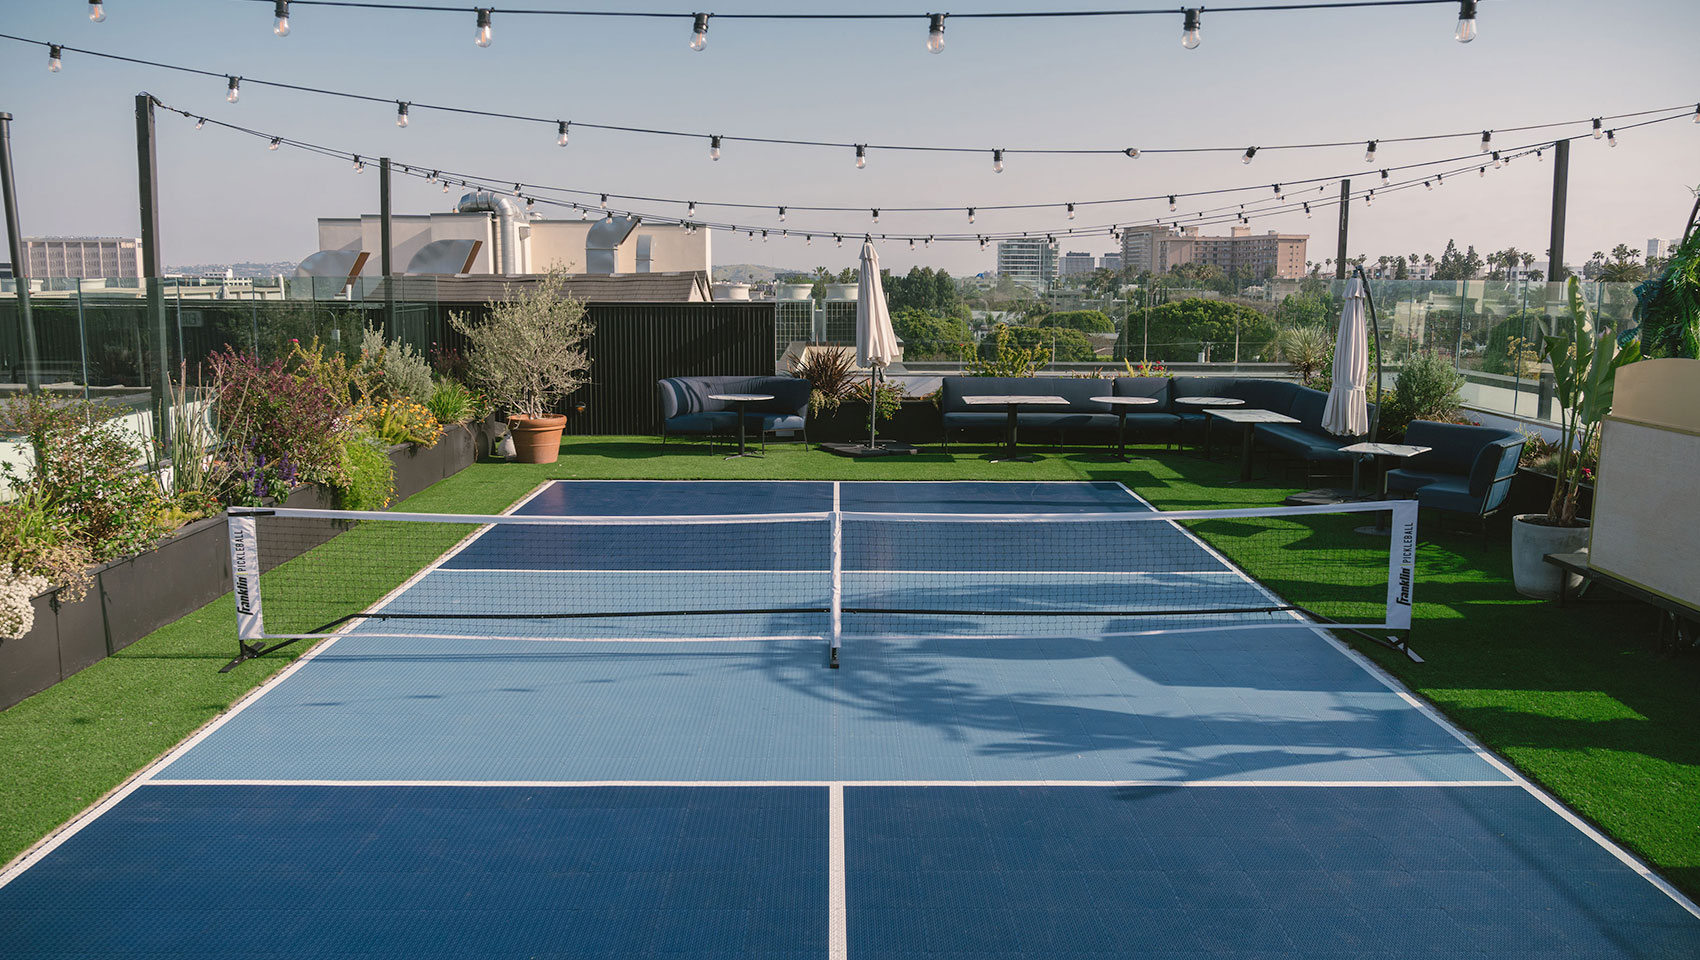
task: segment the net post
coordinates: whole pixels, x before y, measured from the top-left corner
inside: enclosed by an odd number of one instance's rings
[[[842,635],[842,511],[833,510],[831,514],[831,574],[830,647],[829,666],[834,669],[839,668],[839,653]]]
[[[260,653],[264,636],[260,580],[260,561],[256,514],[232,510],[227,517],[231,567],[239,646],[238,660]]]
[[[1408,641],[1412,618],[1419,505],[1415,500],[1402,499],[1389,501],[1391,533],[1386,621],[1389,628],[1404,632],[1404,640],[1396,642],[1397,646],[1412,657]]]

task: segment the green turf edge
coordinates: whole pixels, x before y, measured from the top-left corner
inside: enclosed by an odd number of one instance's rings
[[[1420,665],[1386,649],[1353,641],[1354,646],[1496,753],[1653,866],[1690,896],[1700,895],[1700,756],[1700,661],[1661,654],[1651,643],[1652,611],[1605,594],[1565,608],[1519,598],[1511,588],[1506,536],[1425,530],[1419,560],[1414,646],[1428,661]],[[249,663],[228,675],[215,672],[230,657],[232,624],[227,596],[0,715],[0,810],[0,857],[22,851],[198,729],[283,667],[299,652]],[[496,513],[549,479],[1090,480],[1123,482],[1163,510],[1272,505],[1296,488],[1275,481],[1227,487],[1238,466],[1147,448],[1127,464],[1092,453],[1043,453],[1034,464],[998,464],[982,458],[986,448],[959,447],[951,457],[936,453],[858,462],[791,445],[769,445],[766,458],[726,461],[702,444],[662,444],[648,437],[567,438],[560,462],[545,465],[477,464],[404,502],[408,510],[450,513]]]

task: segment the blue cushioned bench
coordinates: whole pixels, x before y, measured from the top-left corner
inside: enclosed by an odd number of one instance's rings
[[[714,394],[770,394],[774,400],[750,402],[746,406],[746,429],[765,440],[769,434],[798,433],[806,443],[808,405],[811,386],[807,380],[780,376],[713,376],[668,378],[658,381],[663,441],[674,435],[722,435],[735,433],[737,428],[737,403],[710,399]]]
[[[1515,431],[1498,428],[1417,420],[1412,422],[1405,433],[1405,444],[1430,447],[1430,451],[1407,459],[1399,468],[1387,471],[1388,490],[1414,493],[1420,507],[1484,518],[1502,506],[1509,494],[1526,438]]]

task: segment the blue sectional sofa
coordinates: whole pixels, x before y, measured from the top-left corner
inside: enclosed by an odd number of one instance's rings
[[[746,429],[751,436],[764,439],[771,434],[796,431],[806,442],[808,405],[811,386],[807,380],[792,377],[772,376],[743,377],[716,376],[667,378],[658,381],[663,441],[674,435],[728,435],[737,433],[737,403],[710,399],[713,394],[771,394],[774,400],[752,402],[746,405]]]
[[[1484,518],[1504,504],[1511,488],[1525,440],[1521,434],[1506,429],[1418,420],[1410,423],[1403,442],[1411,445],[1431,447],[1431,451],[1408,458],[1399,468],[1387,471],[1388,490],[1412,493],[1422,508],[1465,514]]]
[[[1293,424],[1258,424],[1254,436],[1265,447],[1306,462],[1350,464],[1355,455],[1340,451],[1363,437],[1336,437],[1320,427],[1327,394],[1295,383],[1268,379],[1204,377],[1123,377],[1114,379],[945,377],[940,402],[946,447],[953,431],[978,430],[989,435],[1004,428],[1006,413],[1002,408],[972,407],[962,401],[963,396],[1003,394],[1059,395],[1070,401],[1069,406],[1022,409],[1017,417],[1021,430],[1032,430],[1061,442],[1086,433],[1105,443],[1114,443],[1116,415],[1109,405],[1090,401],[1093,396],[1145,396],[1159,399],[1158,405],[1136,408],[1127,419],[1129,441],[1165,442],[1203,438],[1207,415],[1203,409],[1175,403],[1180,397],[1215,396],[1242,399],[1246,407],[1271,410],[1300,420]]]

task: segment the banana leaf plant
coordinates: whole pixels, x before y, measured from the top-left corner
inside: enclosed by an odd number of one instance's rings
[[[1579,451],[1590,448],[1602,421],[1612,408],[1616,372],[1622,365],[1640,360],[1640,345],[1633,341],[1620,348],[1615,337],[1599,335],[1584,303],[1576,277],[1568,280],[1570,330],[1543,338],[1543,356],[1552,366],[1556,392],[1562,408],[1562,437],[1558,448],[1557,477],[1546,520],[1549,525],[1582,526],[1575,518],[1583,475],[1583,463]]]

